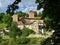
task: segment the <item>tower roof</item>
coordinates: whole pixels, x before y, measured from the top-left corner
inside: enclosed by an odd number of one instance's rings
[[[28,11],[31,12],[35,12],[32,10]]]

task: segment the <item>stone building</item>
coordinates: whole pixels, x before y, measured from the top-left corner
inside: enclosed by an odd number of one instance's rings
[[[29,12],[29,17],[26,17],[23,19],[27,22],[23,23],[21,19],[21,17],[18,21],[18,16],[19,15],[15,14],[11,17],[13,17],[13,21],[16,21],[18,25],[19,28],[22,29],[23,29],[24,26],[30,29],[31,29],[37,33],[39,33],[39,29],[40,31],[39,26],[42,25],[42,27],[44,23],[42,22],[44,21],[39,18],[41,17],[34,17],[34,12],[32,11]]]
[[[29,18],[34,18],[34,12],[31,10],[29,13]]]
[[[18,16],[19,15],[15,14],[12,16],[13,20],[13,21],[18,22]]]

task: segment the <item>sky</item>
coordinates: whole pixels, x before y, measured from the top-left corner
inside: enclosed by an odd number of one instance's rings
[[[18,4],[19,8],[20,9],[15,10],[15,12],[19,12],[20,11],[25,12],[29,12],[31,10],[39,12],[40,12],[44,9],[38,10],[37,9],[37,5],[39,5],[35,3],[35,0],[23,0]],[[0,12],[2,12],[6,13],[6,12],[8,5],[12,4],[15,0],[0,0]]]

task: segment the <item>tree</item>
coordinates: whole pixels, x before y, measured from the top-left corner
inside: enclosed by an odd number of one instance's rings
[[[37,9],[43,8],[44,10],[43,10],[43,16],[42,17],[43,19],[45,19],[45,17],[51,18],[50,19],[53,19],[53,21],[51,21],[51,25],[49,26],[55,30],[55,32],[53,36],[54,36],[54,44],[58,45],[60,43],[60,41],[57,41],[57,40],[60,40],[60,38],[56,38],[56,37],[60,37],[59,35],[60,35],[60,31],[59,30],[60,30],[59,26],[60,27],[60,21],[59,18],[60,18],[60,13],[59,13],[60,12],[60,0],[54,0],[52,1],[52,0],[36,0],[36,3],[39,3],[38,7],[37,7]],[[54,35],[55,35],[55,36]]]
[[[0,33],[0,43],[2,41],[2,37]]]
[[[24,17],[28,15],[28,14],[21,11],[20,12],[16,12],[16,15],[17,13],[19,17]]]
[[[42,13],[41,12],[37,13],[38,12],[34,11],[34,16],[37,17],[41,17],[42,15]]]
[[[53,26],[51,25],[53,20],[54,19],[48,18],[50,17],[45,17],[44,21],[46,25],[47,30],[51,27],[49,26]]]
[[[37,17],[37,13],[38,12],[34,11],[34,16]]]
[[[0,13],[0,24],[2,21],[2,19],[5,14],[4,13]]]
[[[6,28],[7,24],[4,23],[0,23],[0,29]]]
[[[23,44],[28,44],[30,40],[27,38],[18,38],[16,41],[17,44],[18,42],[18,45]]]
[[[14,4],[8,5],[8,9],[6,10],[7,14],[13,15],[15,10],[19,8],[18,5],[19,2],[21,2],[21,0],[16,0],[12,3]]]
[[[40,11],[38,15],[37,13],[37,17],[42,17],[42,13]]]
[[[12,17],[8,14],[7,14],[5,15],[4,15],[2,20],[3,22],[3,23],[7,24],[7,27],[11,26],[12,21]]]
[[[45,9],[43,10],[43,16],[42,17],[45,18],[45,17],[49,17],[50,18],[53,19],[53,22],[52,23],[53,25],[52,26],[54,26],[54,27],[51,27],[55,29],[55,26],[58,26],[60,22],[59,18],[60,18],[60,15],[59,15],[60,13],[59,13],[60,10],[59,10],[60,8],[59,8],[60,6],[59,5],[60,3],[59,3],[59,0],[55,0],[55,1],[49,0],[48,2],[47,0],[43,0],[41,1],[41,0],[39,0],[39,2],[37,1],[35,1],[39,3],[38,8],[37,9],[40,9],[39,6],[42,8],[43,7]],[[55,23],[56,25],[54,25]],[[40,5],[40,4],[42,4]],[[41,6],[42,5],[42,6]],[[57,28],[56,28],[57,29]]]
[[[25,27],[22,29],[22,36],[27,36],[32,33],[36,33],[34,31]]]
[[[16,38],[17,35],[19,37],[21,34],[21,30],[17,27],[17,23],[16,22],[12,22],[12,24],[9,28],[9,36],[13,38]]]

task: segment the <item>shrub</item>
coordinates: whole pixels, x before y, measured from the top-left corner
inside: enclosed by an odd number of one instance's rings
[[[15,36],[20,36],[21,35],[21,31],[17,26],[16,22],[13,22],[9,28],[9,36],[15,38],[17,37]]]
[[[33,44],[38,44],[44,41],[45,39],[41,37],[39,38],[30,38],[30,42],[28,43]]]
[[[36,39],[34,38],[30,38],[30,42],[28,43],[33,44],[37,43],[36,42]]]
[[[27,38],[18,38],[16,41],[17,44],[27,44],[29,41],[29,39]]]
[[[2,41],[2,37],[0,35],[0,43]]]
[[[4,39],[3,38],[0,44],[1,45],[8,45],[9,41],[10,40]]]
[[[36,33],[34,31],[25,27],[24,27],[22,31],[22,36],[27,36],[32,33]]]

